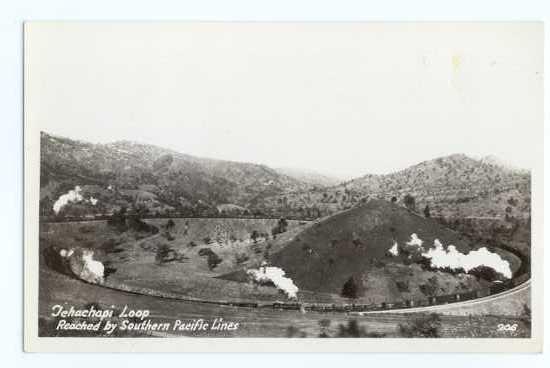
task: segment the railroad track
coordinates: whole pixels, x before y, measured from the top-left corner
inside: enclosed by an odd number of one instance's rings
[[[360,315],[358,316],[377,314],[400,313],[406,313],[435,312],[454,308],[469,307],[490,302],[508,297],[530,288],[531,282],[529,278],[527,281],[511,289],[506,290],[500,293],[466,301],[434,305],[428,306],[381,310],[358,312],[350,312],[351,315]]]

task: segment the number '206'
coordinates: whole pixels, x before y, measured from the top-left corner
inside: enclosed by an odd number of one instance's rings
[[[518,325],[515,323],[513,324],[498,324],[497,327],[497,331],[501,332],[505,332],[510,331],[512,332],[517,330]]]

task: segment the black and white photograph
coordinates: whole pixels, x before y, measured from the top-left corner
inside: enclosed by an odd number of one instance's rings
[[[25,342],[29,350],[55,350],[65,343],[90,347],[88,340],[109,350],[129,339],[148,351],[179,342],[221,345],[244,338],[270,342],[269,349],[351,346],[351,350],[477,350],[537,351],[542,346],[542,248],[543,112],[543,26],[538,22],[466,23],[120,22],[26,22],[25,27]],[[456,340],[464,347],[437,344]]]

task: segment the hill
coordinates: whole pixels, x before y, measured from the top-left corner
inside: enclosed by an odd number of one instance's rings
[[[292,168],[288,168],[276,168],[274,169],[284,175],[294,178],[302,182],[307,183],[320,188],[334,186],[339,184],[343,182],[344,180],[335,177],[322,174],[313,171],[302,169]]]
[[[76,216],[84,214],[109,213],[122,206],[137,206],[152,214],[166,214],[174,211],[191,215],[219,215],[218,205],[232,205],[247,208],[250,201],[287,192],[308,190],[311,185],[282,174],[264,165],[233,162],[196,157],[151,145],[123,141],[107,144],[94,144],[41,133],[41,216],[54,215],[54,204],[64,195],[57,207],[63,214]]]
[[[283,194],[263,199],[254,204],[262,211],[297,217],[309,217],[313,218],[325,216],[353,207],[366,198],[393,199],[400,204],[404,204],[406,195],[414,197],[414,208],[421,213],[428,204],[430,216],[451,218],[458,217],[488,217],[505,219],[506,215],[521,219],[527,219],[530,215],[530,174],[525,171],[506,168],[489,160],[475,160],[461,153],[426,161],[394,173],[379,175],[368,175],[328,188],[317,188],[299,192]]]
[[[271,264],[282,269],[302,291],[341,294],[349,282],[355,285],[357,298],[365,302],[379,302],[412,299],[477,289],[512,271],[518,270],[520,259],[508,252],[495,248],[485,248],[484,244],[474,243],[460,234],[442,226],[436,220],[424,218],[402,207],[383,200],[371,200],[365,204],[337,214],[309,226],[296,236],[281,250],[270,257]],[[495,278],[495,272],[503,272]],[[478,252],[469,256],[468,252]]]

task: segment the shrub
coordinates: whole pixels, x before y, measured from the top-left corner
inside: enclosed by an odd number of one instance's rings
[[[470,270],[468,273],[482,279],[492,282],[496,280],[502,280],[502,276],[496,271],[493,268],[481,265]]]
[[[406,194],[403,200],[405,205],[409,210],[414,211],[415,211],[415,198],[409,194]]]
[[[171,241],[175,240],[175,237],[171,235],[172,234],[168,231],[166,231],[162,233],[162,236],[169,241]]]
[[[426,205],[423,212],[424,212],[424,216],[427,218],[431,217],[430,210],[429,206],[427,205]]]
[[[198,251],[199,256],[206,256],[207,258],[207,263],[210,270],[212,270],[218,266],[218,265],[224,260],[220,257],[213,251],[209,248],[202,248]]]
[[[344,283],[341,294],[343,297],[350,298],[354,299],[358,297],[359,288],[356,281],[354,277],[352,276]]]
[[[403,337],[409,337],[432,338],[441,337],[440,333],[441,323],[441,319],[439,315],[435,313],[427,315],[423,315],[415,318],[410,322],[406,324],[399,324],[398,328],[399,334]]]
[[[114,212],[108,220],[107,223],[111,226],[116,227],[118,231],[123,232],[121,231],[126,231],[128,228],[126,222],[126,214],[127,210],[126,207],[122,207],[118,210]]]
[[[304,338],[308,335],[303,331],[302,331],[298,328],[292,325],[289,325],[286,330],[286,337],[290,338],[297,337]]]
[[[282,219],[279,219],[277,224],[272,230],[272,236],[275,238],[276,235],[282,233],[286,232],[288,227],[288,221],[284,218],[280,218]]]
[[[235,263],[237,264],[241,264],[249,260],[249,256],[245,253],[239,253],[235,255]]]
[[[169,262],[174,261],[177,259],[177,254],[171,247],[164,243],[163,243],[159,245],[158,244],[156,253],[155,260],[157,263],[161,264]]]
[[[217,255],[218,254],[213,253],[208,256],[207,261],[209,269],[212,270],[218,266],[222,261],[222,258]]]
[[[396,281],[396,286],[399,292],[409,292],[409,283],[407,280],[403,280],[401,281]]]
[[[134,231],[143,232],[154,234],[158,233],[159,229],[158,228],[143,221],[137,216],[133,216],[128,218],[128,227]]]
[[[338,326],[338,331],[336,337],[345,338],[371,337],[379,338],[385,336],[385,334],[374,332],[370,332],[370,333],[366,331],[365,327],[359,325],[358,320],[349,320],[347,325],[341,324]]]
[[[253,241],[255,243],[257,242],[257,238],[260,236],[258,232],[259,231],[253,230],[250,236],[250,237]]]

